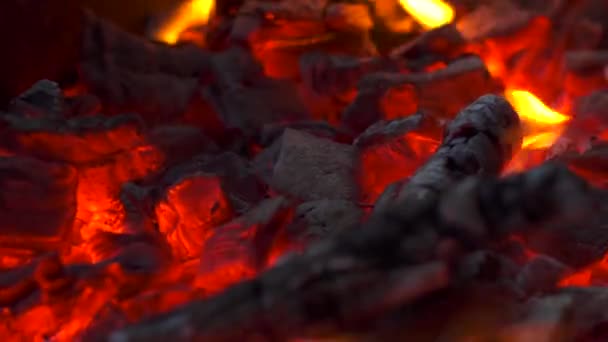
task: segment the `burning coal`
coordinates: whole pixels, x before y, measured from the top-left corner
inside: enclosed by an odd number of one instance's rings
[[[597,1],[555,1],[551,2],[438,0],[317,1],[304,0],[180,1],[136,30],[118,25],[70,1],[67,7],[27,0],[0,10],[0,22],[14,23],[9,36],[29,44],[8,44],[6,77],[0,80],[0,99],[9,98],[0,112],[0,272],[0,335],[7,340],[40,341],[463,341],[604,341],[607,336],[604,299],[608,298],[607,160],[608,152],[607,6]],[[26,63],[33,56],[44,56],[44,62]]]

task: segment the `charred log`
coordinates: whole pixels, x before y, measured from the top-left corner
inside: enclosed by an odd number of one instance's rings
[[[342,332],[355,331],[362,328],[362,324],[373,325],[373,318],[380,319],[392,311],[450,284],[451,278],[448,265],[460,259],[454,249],[445,249],[448,240],[461,251],[472,251],[494,237],[522,230],[527,231],[548,225],[557,220],[575,221],[593,214],[602,198],[583,181],[563,168],[549,165],[526,173],[502,180],[474,178],[464,182],[438,199],[428,211],[412,214],[408,217],[386,216],[383,225],[368,226],[360,230],[350,231],[316,245],[304,255],[292,257],[252,281],[244,282],[206,301],[196,302],[167,315],[111,334],[110,341],[128,341],[159,340],[171,336],[187,340],[195,339],[237,341],[246,336],[259,336],[262,340],[283,339],[321,331]],[[531,195],[541,210],[530,213],[527,204],[516,201]],[[486,215],[488,205],[492,205],[497,198],[499,207],[509,209],[495,211],[499,216]],[[273,323],[278,314],[283,318],[281,326]],[[366,287],[365,296],[354,295]],[[471,244],[472,240],[482,244]],[[387,281],[378,282],[379,277]]]
[[[407,211],[413,210],[428,201],[433,202],[440,193],[468,175],[482,174],[493,175],[499,173],[505,164],[520,147],[522,136],[519,118],[509,103],[503,98],[491,95],[482,97],[461,111],[451,123],[447,126],[442,144],[426,164],[420,168],[402,188],[394,187],[387,189],[377,202],[375,211],[379,212],[391,207]]]

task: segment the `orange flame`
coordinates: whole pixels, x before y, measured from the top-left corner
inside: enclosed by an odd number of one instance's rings
[[[406,11],[420,24],[427,29],[431,29],[442,26],[451,22],[454,18],[454,10],[442,0],[399,0],[399,2],[405,11]]]
[[[558,112],[550,108],[534,95],[530,92],[522,90],[515,90],[509,89],[505,92],[505,96],[519,115],[521,120],[530,126],[535,127],[542,126],[550,129],[537,133],[530,134],[524,137],[522,147],[526,149],[541,149],[550,147],[560,136],[564,128],[564,124],[570,120],[568,116]]]
[[[164,22],[154,35],[155,39],[169,44],[173,44],[177,43],[182,32],[191,27],[196,26],[203,25],[207,23],[214,7],[214,0],[187,0]]]
[[[530,92],[522,90],[507,90],[505,93],[506,98],[513,106],[522,120],[535,122],[541,124],[557,125],[569,121],[570,117],[553,110],[546,106],[543,102]]]

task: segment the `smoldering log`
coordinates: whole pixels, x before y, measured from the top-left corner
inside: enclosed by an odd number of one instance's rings
[[[378,199],[374,212],[379,212],[392,208],[396,210],[416,210],[415,207],[429,201],[434,202],[436,197],[447,188],[469,175],[480,174],[494,175],[499,173],[503,167],[520,148],[522,140],[522,134],[519,117],[512,107],[504,98],[493,95],[485,95],[461,111],[452,122],[447,125],[442,144],[428,162],[418,170],[402,188],[391,187]]]
[[[386,216],[382,224],[345,232],[315,245],[302,255],[291,257],[254,279],[235,286],[209,299],[192,303],[173,312],[113,333],[109,336],[109,341],[159,341],[170,337],[182,340],[239,341],[248,336],[272,339],[285,339],[304,336],[312,332],[343,333],[371,329],[388,314],[450,284],[453,275],[449,265],[461,260],[460,256],[472,251],[505,234],[551,226],[552,222],[564,220],[570,222],[592,217],[605,194],[593,188],[563,167],[551,163],[530,172],[502,179],[474,177],[456,186],[453,190],[438,198],[430,210],[399,216]],[[459,248],[445,249],[448,241]],[[497,208],[487,215],[488,208],[495,204]],[[282,317],[281,324],[276,324],[276,317]],[[531,200],[537,210],[530,211]]]
[[[413,106],[414,110],[439,118],[453,118],[458,111],[484,94],[493,93],[496,87],[483,61],[475,55],[457,60],[449,64],[445,68],[431,72],[403,74],[395,73],[374,73],[366,75],[359,84],[357,98],[346,108],[342,118],[343,124],[359,133],[377,120],[406,116],[414,113],[406,111]],[[382,99],[395,93],[403,97],[406,92],[412,93],[408,97],[413,103],[396,108],[383,106]]]

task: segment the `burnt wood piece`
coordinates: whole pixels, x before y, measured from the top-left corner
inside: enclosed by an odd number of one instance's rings
[[[51,117],[28,118],[17,114],[8,113],[0,117],[4,128],[0,142],[5,148],[46,160],[67,162],[73,165],[79,165],[101,160],[145,144],[143,133],[143,123],[139,115],[127,114],[110,117],[100,115],[58,119]]]
[[[305,201],[329,199],[356,200],[358,191],[355,179],[356,155],[356,150],[350,145],[338,143],[288,128],[278,142],[280,145],[269,184],[278,191],[288,194]]]
[[[511,35],[519,36],[519,31],[529,26],[531,20],[536,14],[526,10],[524,10],[511,2],[504,1],[480,5],[473,11],[468,13],[458,20],[457,26],[458,30],[467,41],[474,42],[481,42],[487,39],[493,39],[499,37],[507,37]]]
[[[270,270],[249,281],[238,284],[207,300],[193,302],[173,312],[112,333],[108,341],[160,341],[169,337],[180,340],[239,341],[246,337],[257,336],[262,340],[282,340],[314,333],[343,333],[371,329],[391,313],[451,283],[449,264],[460,261],[460,252],[472,251],[505,234],[544,227],[557,220],[575,221],[591,217],[602,200],[597,191],[563,167],[550,164],[531,171],[503,179],[479,177],[469,179],[438,199],[428,211],[399,216],[387,215],[381,225],[374,221],[364,228],[344,232],[311,247],[305,254],[285,259]],[[532,213],[529,206],[533,201],[538,211]],[[497,209],[488,214],[488,208],[495,205]],[[281,317],[281,324],[276,324],[276,317]]]
[[[320,240],[344,231],[358,226],[363,216],[363,210],[356,204],[350,201],[340,200],[330,200],[325,199],[305,202],[296,207],[293,222],[290,223],[288,234],[298,240],[304,241],[303,245],[307,246],[313,241]]]
[[[433,156],[412,176],[407,184],[400,188],[392,187],[385,192],[378,201],[374,210],[377,213],[388,209],[409,211],[416,210],[419,205],[424,206],[425,202],[434,202],[440,193],[467,176],[477,174],[496,175],[519,149],[521,145],[522,135],[519,117],[512,107],[503,97],[492,95],[485,95],[462,110],[453,121],[447,125],[442,143]]]
[[[356,138],[353,144],[358,149],[360,165],[358,172],[358,178],[361,189],[360,201],[367,203],[374,203],[380,194],[391,184],[411,176],[434,152],[441,140],[442,129],[436,120],[426,115],[416,114],[411,116],[387,121],[378,121]]]
[[[76,210],[76,189],[78,181],[76,170],[65,163],[46,162],[28,157],[9,156],[11,157],[0,157],[0,187],[2,191],[0,202],[0,218],[3,226],[0,238],[0,246],[8,248],[22,248],[36,250],[44,250],[58,248],[60,241],[66,237],[70,230],[73,222]]]
[[[555,159],[565,163],[584,176],[585,176],[588,181],[603,188],[608,188],[608,144],[600,141],[590,146],[584,152],[572,151],[569,150],[564,153],[557,155]]]
[[[305,85],[316,92],[320,94],[328,96],[337,95],[350,90],[355,90],[358,83],[365,75],[371,72],[377,72],[381,71],[390,72],[397,72],[402,68],[397,60],[393,60],[383,57],[366,57],[366,58],[325,53],[316,51],[305,54],[300,57],[300,74]]]
[[[516,281],[521,289],[528,294],[537,294],[553,290],[561,278],[573,272],[571,268],[550,256],[540,255],[535,257],[523,267],[516,277]]]
[[[195,156],[204,153],[215,153],[219,152],[219,148],[212,139],[206,136],[200,128],[188,125],[164,125],[152,129],[145,134],[145,141],[159,149],[165,157],[165,165],[174,165],[190,160]]]
[[[107,66],[130,71],[134,73],[149,74],[164,74],[182,78],[196,78],[206,75],[209,70],[211,53],[194,45],[184,44],[173,46],[155,43],[125,31],[109,21],[86,11],[82,63],[91,63],[107,64]]]
[[[577,287],[575,288],[564,288],[546,296],[532,298],[521,305],[516,319],[511,321],[498,332],[494,332],[493,337],[500,336],[506,340],[518,341],[522,340],[541,341],[554,341],[558,340],[569,341],[604,341],[608,335],[606,324],[607,317],[605,307],[608,301],[608,292],[605,287]]]
[[[256,140],[261,146],[266,147],[272,145],[276,140],[280,138],[286,129],[291,129],[305,132],[318,137],[344,143],[351,142],[353,138],[349,133],[338,127],[335,127],[325,121],[299,121],[301,122],[283,123],[272,123],[263,126]]]
[[[566,68],[571,71],[583,73],[586,72],[603,68],[608,65],[608,50],[596,50],[594,51],[571,51],[566,54],[565,58]]]
[[[344,125],[359,133],[378,120],[405,116],[413,114],[411,106],[416,104],[419,112],[439,118],[452,118],[463,108],[484,94],[493,93],[496,89],[496,85],[489,74],[483,61],[475,55],[457,60],[443,68],[432,72],[426,72],[405,74],[393,73],[374,73],[366,75],[359,84],[357,97],[344,111],[342,119]],[[383,99],[388,96],[404,95],[409,92],[411,105],[404,104],[401,108],[390,109],[382,104]]]
[[[244,213],[248,211],[266,197],[266,185],[261,182],[256,175],[252,166],[249,161],[234,153],[230,152],[226,152],[215,155],[209,155],[205,154],[199,155],[184,163],[172,166],[165,171],[160,180],[153,178],[147,181],[148,184],[166,186],[174,183],[183,177],[189,174],[203,173],[216,175],[220,178],[223,191],[225,192],[231,207],[238,213]]]
[[[421,69],[428,65],[441,61],[446,61],[456,57],[464,50],[467,42],[454,24],[449,24],[426,32],[422,34],[412,41],[397,47],[390,52],[391,59],[404,62],[409,69]]]
[[[171,246],[175,257],[182,261],[197,257],[206,238],[215,227],[229,220],[232,215],[232,210],[226,194],[222,187],[220,178],[215,175],[197,171],[183,174],[166,185],[162,190],[162,196],[155,206],[155,217],[158,223],[158,229]]]
[[[100,98],[106,113],[113,114],[132,111],[139,113],[147,122],[154,123],[161,121],[165,123],[176,123],[188,112],[195,111],[200,115],[207,115],[205,106],[196,101],[200,97],[197,91],[199,79],[210,73],[210,54],[195,46],[171,46],[156,44],[121,30],[110,23],[87,12],[85,19],[85,30],[82,45],[82,55],[79,65],[79,82],[84,85],[87,91],[91,92]]]
[[[563,136],[580,146],[584,146],[584,144],[588,144],[590,139],[601,135],[608,127],[608,89],[600,89],[578,99],[575,104],[574,109],[574,114],[573,118],[564,132]]]
[[[62,91],[57,83],[47,80],[40,80],[27,90],[12,101],[9,110],[12,112],[19,113],[29,117],[46,117],[61,118],[64,114],[64,97]]]
[[[284,80],[271,79],[265,76],[260,66],[248,50],[237,45],[225,51],[212,55],[211,79],[203,85],[201,94],[217,114],[219,120],[224,128],[241,132],[246,137],[253,137],[265,124],[274,123],[278,121],[298,121],[310,119],[310,115],[292,83]]]
[[[206,240],[200,250],[200,258],[199,271],[197,277],[197,285],[209,293],[215,293],[245,279],[252,278],[267,266],[274,248],[283,246],[276,246],[275,242],[292,219],[292,202],[281,196],[262,201],[255,207],[243,215],[210,231]]]

